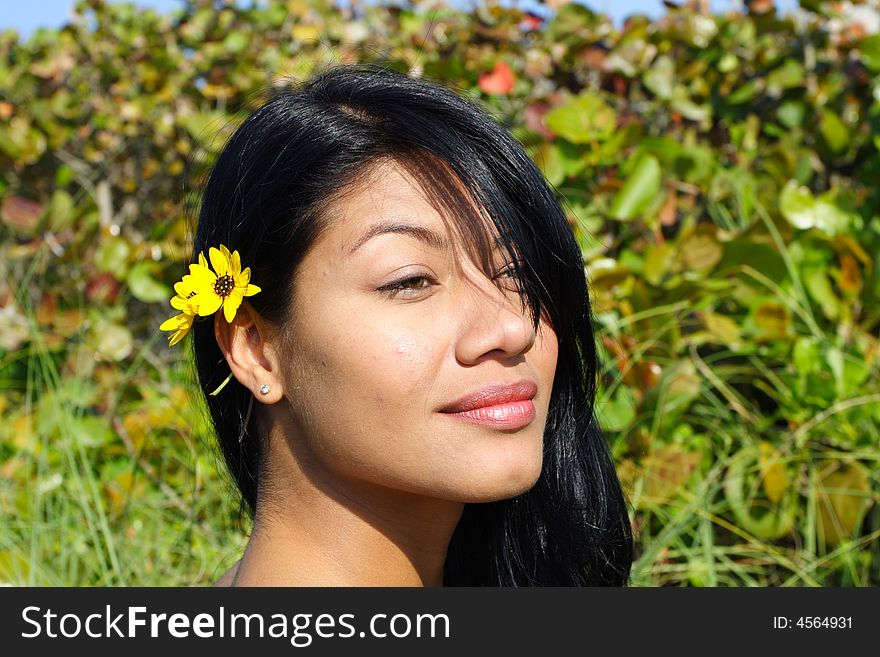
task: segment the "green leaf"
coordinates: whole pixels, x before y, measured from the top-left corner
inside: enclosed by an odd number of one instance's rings
[[[829,319],[833,321],[839,317],[841,308],[841,303],[833,291],[826,269],[811,267],[805,271],[803,277],[806,288],[812,298],[821,305],[823,314]]]
[[[155,268],[155,264],[148,262],[140,262],[132,267],[126,278],[126,282],[133,296],[139,300],[145,303],[157,302],[167,300],[172,296],[171,289],[162,283],[153,278],[152,272]]]
[[[777,116],[780,122],[785,126],[789,128],[793,128],[802,125],[806,111],[806,107],[804,103],[799,101],[787,101],[779,105],[777,112]]]
[[[619,220],[628,221],[640,215],[656,200],[661,190],[661,169],[658,159],[652,155],[643,155],[639,160],[622,188],[616,196],[610,209],[611,216]]]
[[[700,379],[692,360],[682,360],[677,363],[674,368],[664,373],[664,380],[666,384],[666,393],[665,402],[662,409],[657,410],[663,414],[681,413],[687,409],[693,401],[700,396]]]
[[[551,131],[573,143],[589,144],[598,141],[603,141],[613,134],[616,127],[617,115],[613,108],[606,104],[602,98],[590,91],[584,91],[578,96],[566,103],[548,112],[545,118],[545,123]]]
[[[805,71],[803,65],[795,59],[789,58],[784,61],[782,65],[771,71],[767,78],[767,91],[778,95],[785,90],[803,85],[805,78]]]
[[[742,334],[738,323],[729,317],[709,311],[704,313],[703,319],[707,330],[711,337],[711,341],[717,344],[721,344],[735,348],[741,344],[742,340]]]
[[[699,143],[688,143],[686,147],[671,137],[651,137],[647,136],[638,140],[639,149],[658,158],[662,169],[668,172],[669,176],[678,180],[697,183],[712,175],[717,165],[717,155],[711,148]]]
[[[840,387],[839,397],[844,398],[859,394],[861,389],[862,384],[866,381],[872,370],[873,369],[862,360],[857,360],[851,357],[848,358],[844,357],[842,370],[840,378],[838,382]]]
[[[769,442],[762,440],[759,445],[759,465],[763,491],[772,503],[777,504],[782,501],[785,492],[789,489],[790,481],[782,456]]]
[[[55,173],[55,185],[59,188],[65,188],[74,180],[74,171],[68,164],[62,164]]]
[[[589,35],[599,18],[597,14],[584,5],[576,3],[569,3],[560,7],[548,24],[546,30],[549,43],[583,43],[585,33]]]
[[[736,55],[730,52],[725,52],[718,62],[717,67],[720,73],[728,73],[736,69],[739,65],[739,60]]]
[[[813,12],[825,17],[831,17],[832,6],[825,0],[799,0],[799,4],[802,9]]]
[[[746,324],[753,331],[756,338],[765,341],[774,341],[787,340],[792,332],[792,320],[788,308],[774,300],[764,300],[756,303],[750,309]]]
[[[817,486],[818,527],[820,540],[827,544],[838,544],[850,537],[861,524],[865,512],[870,503],[870,479],[864,467],[859,463],[838,462],[836,469],[821,476]]]
[[[118,361],[122,360],[132,353],[134,343],[133,336],[127,327],[107,322],[96,327],[97,341],[95,348],[97,355],[107,360]]]
[[[53,231],[58,232],[71,226],[74,220],[74,202],[72,197],[65,191],[60,189],[56,189],[53,194],[50,203],[48,213],[48,227]]]
[[[863,39],[859,45],[859,49],[862,55],[862,59],[866,66],[875,73],[880,71],[880,34],[874,34]]]
[[[786,220],[794,226],[805,230],[815,226],[815,200],[808,188],[800,186],[794,181],[789,181],[780,193],[779,202],[780,210]]]
[[[804,229],[816,228],[831,236],[842,234],[848,231],[852,223],[852,215],[839,207],[834,201],[832,196],[826,193],[816,199],[806,187],[798,186],[795,181],[789,181],[783,189],[780,195],[779,206],[781,212],[787,221],[797,228]]]
[[[681,445],[665,444],[654,449],[643,459],[644,479],[641,503],[652,504],[662,504],[673,498],[682,488],[696,469],[701,459],[701,453],[684,450]]]
[[[219,150],[220,146],[215,144],[215,136],[225,125],[226,117],[224,113],[217,111],[204,112],[197,113],[187,116],[185,120],[185,128],[193,139],[203,144],[210,150]]]
[[[652,66],[643,76],[643,82],[647,88],[659,98],[666,100],[671,98],[675,80],[675,68],[673,60],[669,56],[663,55],[656,59]]]
[[[706,273],[721,261],[723,254],[723,249],[717,237],[715,225],[709,224],[701,224],[695,228],[692,233],[683,238],[679,246],[681,260],[686,270]]]
[[[534,159],[540,166],[542,171],[548,182],[555,187],[559,186],[565,178],[565,168],[562,159],[562,155],[560,150],[555,142],[543,142],[538,146]]]
[[[792,350],[792,360],[799,374],[804,375],[811,373],[819,369],[821,348],[818,338],[811,336],[804,336],[797,339]]]
[[[836,113],[826,109],[821,112],[819,130],[822,137],[832,152],[836,154],[844,152],[848,147],[850,143],[850,137],[849,130]]]
[[[763,78],[756,78],[742,84],[731,93],[727,98],[727,102],[734,105],[743,104],[753,99],[762,91],[764,84]]]
[[[569,177],[578,175],[586,166],[586,162],[583,156],[583,147],[568,142],[564,140],[554,141],[554,149],[558,152],[561,166],[563,167],[564,174]]]
[[[127,262],[131,250],[129,244],[124,238],[118,237],[113,237],[105,240],[100,244],[95,253],[95,263],[100,271],[112,273],[117,279],[124,280],[127,269]]]
[[[725,495],[739,527],[765,540],[775,540],[790,532],[794,525],[795,514],[797,507],[796,487],[790,485],[783,500],[776,504],[769,500],[763,501],[745,497],[756,489],[752,481],[759,476],[760,450],[754,446],[746,445],[730,459],[724,486]]]
[[[225,48],[234,54],[240,54],[246,50],[249,41],[247,35],[241,32],[231,32],[226,37],[223,42]]]
[[[89,415],[78,417],[72,414],[64,418],[65,429],[69,432],[75,443],[87,448],[101,447],[115,441],[115,436],[109,425],[103,418]]]
[[[630,425],[635,416],[635,400],[630,390],[625,385],[619,385],[612,398],[605,404],[601,407],[600,414],[602,420],[601,424],[603,428],[608,431],[622,431]]]
[[[711,117],[711,110],[708,104],[699,104],[694,102],[689,96],[683,86],[676,86],[672,94],[670,101],[670,106],[676,111],[689,120],[694,121],[701,122]]]
[[[842,351],[835,346],[831,345],[826,349],[825,357],[833,374],[835,383],[835,391],[838,399],[843,396],[844,355]]]
[[[675,257],[677,252],[668,241],[661,243],[649,243],[645,250],[643,273],[645,280],[650,284],[654,286],[659,286],[667,275],[676,271],[678,263]]]

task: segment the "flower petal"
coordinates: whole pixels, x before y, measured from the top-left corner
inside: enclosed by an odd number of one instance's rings
[[[160,325],[160,330],[169,331],[188,331],[192,325],[194,317],[185,313],[182,313],[167,320]]]
[[[244,299],[244,291],[240,288],[234,288],[230,294],[225,301],[227,303],[232,302],[236,308],[240,307],[240,306]]]
[[[241,261],[239,252],[237,250],[232,252],[230,261],[231,267],[231,274],[235,279],[241,272]]]
[[[235,283],[237,287],[246,287],[250,279],[251,271],[249,266],[242,271],[235,278]]]
[[[177,331],[180,327],[180,321],[181,315],[176,315],[168,319],[161,324],[159,328],[164,331]]]
[[[184,299],[178,296],[176,296],[171,299],[171,306],[176,309],[190,315],[198,315],[198,306],[192,303],[193,297]]]
[[[189,293],[194,291],[194,286],[199,278],[190,274],[185,274],[178,283],[175,283],[174,288],[179,295],[185,298]],[[210,271],[206,269],[205,271]]]
[[[169,346],[174,346],[178,342],[184,337],[185,337],[191,328],[191,323],[182,327],[169,338]]]
[[[260,292],[261,292],[261,288],[257,286],[252,284],[248,284],[247,289],[243,292],[243,296],[252,296]]]
[[[228,296],[224,301],[223,308],[225,318],[228,324],[232,322],[241,303],[241,296],[233,293]]]
[[[197,313],[201,316],[206,316],[211,314],[218,310],[223,302],[221,297],[212,291],[205,293],[199,293],[189,300],[192,306],[197,307]]]
[[[197,291],[197,286],[202,285],[212,287],[217,279],[217,275],[205,266],[198,264],[190,264],[189,267],[190,271],[188,284],[192,287],[192,289]],[[186,275],[183,279],[187,279]]]
[[[229,262],[226,256],[218,249],[212,246],[209,250],[209,257],[217,278],[227,275],[229,267]]]
[[[191,306],[196,306],[201,305],[195,299],[198,297],[206,297],[217,296],[214,287],[213,283],[209,284],[204,281],[199,281],[198,284],[193,287],[194,296],[188,296],[186,300]]]
[[[205,267],[207,269],[209,265],[208,261],[203,252],[200,252],[198,255],[199,264]]]
[[[221,253],[225,259],[227,264],[227,275],[233,275],[232,256],[229,249],[224,245],[220,243],[219,248]]]

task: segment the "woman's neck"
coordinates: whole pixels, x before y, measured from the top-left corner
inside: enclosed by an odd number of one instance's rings
[[[465,505],[417,495],[311,468],[305,469],[287,452],[267,476],[267,486],[260,492],[252,535],[235,574],[232,585],[303,586],[440,586],[449,542]]]

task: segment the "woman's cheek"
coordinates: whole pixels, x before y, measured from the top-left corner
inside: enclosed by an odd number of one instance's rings
[[[426,365],[425,342],[411,335],[389,334],[380,337],[381,344],[385,345],[379,358],[384,361],[388,368],[394,368],[393,371],[398,371],[402,374],[406,372],[417,372]]]
[[[409,335],[391,334],[376,335],[373,345],[380,347],[374,353],[372,358],[365,360],[369,371],[363,372],[365,384],[374,390],[373,399],[382,406],[403,404],[408,407],[415,401],[413,397],[417,395],[424,396],[425,392],[430,386],[436,375],[432,370],[430,350],[430,341]]]

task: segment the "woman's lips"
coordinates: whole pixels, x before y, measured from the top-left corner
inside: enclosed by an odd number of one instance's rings
[[[515,429],[525,426],[534,420],[536,413],[532,399],[522,401],[515,401],[472,409],[467,411],[451,412],[445,413],[467,423],[499,429]]]

